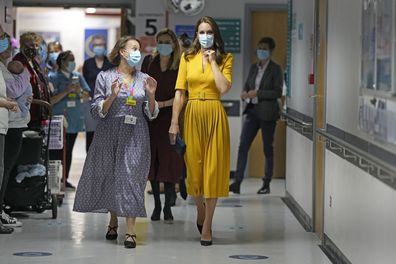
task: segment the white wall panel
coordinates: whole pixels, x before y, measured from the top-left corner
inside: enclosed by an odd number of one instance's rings
[[[313,147],[311,141],[294,130],[287,127],[286,161],[286,189],[310,217],[312,218],[312,188],[313,184],[312,177],[312,159],[313,161],[312,152]]]
[[[367,264],[377,263],[386,264],[395,263],[396,255],[396,208],[395,204],[396,198],[396,192],[388,186],[351,164],[330,152],[326,150],[326,160],[325,201],[325,233],[337,246],[352,263]],[[330,196],[332,205],[330,206]]]

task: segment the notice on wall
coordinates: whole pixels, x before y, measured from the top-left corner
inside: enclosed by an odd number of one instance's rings
[[[241,20],[239,19],[215,19],[219,27],[221,35],[224,41],[225,46],[225,50],[226,52],[235,53],[240,53],[241,31]]]
[[[152,1],[142,0],[136,0],[136,19],[135,23],[136,29],[136,36],[141,39],[142,43],[141,51],[147,54],[152,52],[155,47],[155,37],[157,33],[161,30],[166,27],[166,9],[164,3],[160,1],[154,5]]]
[[[396,102],[386,99],[381,99],[370,96],[359,96],[359,129],[364,132],[368,134],[381,141],[396,144]]]

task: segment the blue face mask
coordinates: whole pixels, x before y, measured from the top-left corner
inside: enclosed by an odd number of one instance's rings
[[[93,51],[95,55],[95,56],[100,57],[104,56],[106,52],[106,50],[104,46],[95,46],[94,48],[93,46]]]
[[[127,62],[131,67],[136,67],[139,63],[141,59],[141,54],[139,50],[134,50],[136,51],[130,51],[128,55]]]
[[[67,69],[69,73],[71,73],[75,70],[76,66],[76,63],[74,61],[70,61],[68,64],[68,65]]]
[[[56,61],[60,53],[58,52],[53,52],[49,53],[49,57],[48,55],[49,61],[50,61],[54,64],[56,64]]]
[[[257,56],[259,60],[265,60],[269,58],[270,56],[270,52],[267,50],[261,49],[257,49],[256,54],[257,52]]]
[[[47,59],[48,53],[47,54],[47,49],[45,45],[41,45],[40,48],[39,55],[40,63],[44,63]]]
[[[4,39],[0,39],[0,53],[2,53],[8,49],[9,45],[9,40],[6,36]]]
[[[204,33],[206,34],[199,34],[199,40],[200,44],[203,48],[207,49],[212,47],[214,42],[214,35],[212,34],[208,34]]]
[[[160,54],[160,55],[165,56],[169,56],[173,51],[172,45],[170,44],[158,44],[157,47],[157,49]]]

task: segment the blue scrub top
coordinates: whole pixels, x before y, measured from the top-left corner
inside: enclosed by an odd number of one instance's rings
[[[68,124],[67,133],[77,133],[84,130],[84,111],[83,106],[80,101],[80,94],[75,97],[65,96],[64,98],[53,106],[53,115],[63,115],[66,117]],[[82,75],[78,72],[74,72],[68,77],[63,73],[59,71],[49,76],[49,81],[53,84],[54,88],[53,96],[65,91],[69,85],[71,85],[73,76],[77,76],[82,90],[85,91],[90,92],[90,88]]]

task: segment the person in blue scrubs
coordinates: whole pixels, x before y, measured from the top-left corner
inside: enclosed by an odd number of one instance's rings
[[[90,88],[82,75],[75,71],[76,65],[74,56],[71,51],[66,51],[60,53],[56,61],[58,66],[58,70],[56,73],[49,76],[50,83],[52,83],[54,90],[51,98],[51,102],[53,105],[53,115],[65,115],[68,125],[66,132],[66,179],[68,179],[72,158],[72,153],[76,138],[79,132],[84,130],[84,120],[83,103],[89,100]],[[74,189],[75,187],[68,181],[66,181],[66,187]]]

